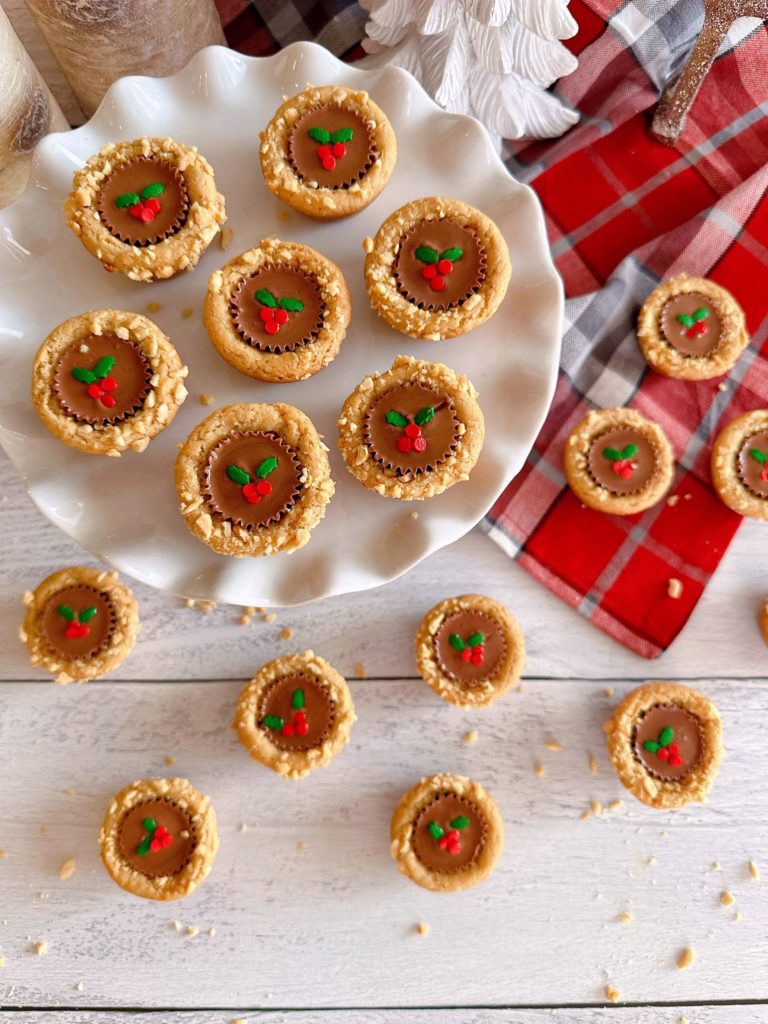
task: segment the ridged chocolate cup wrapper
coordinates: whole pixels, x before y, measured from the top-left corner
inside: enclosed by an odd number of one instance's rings
[[[204,469],[204,498],[212,512],[216,515],[248,530],[262,528],[278,522],[295,506],[301,495],[302,485],[300,480],[303,468],[296,452],[276,433],[269,431],[234,432],[216,443],[209,452]],[[237,467],[250,475],[252,483],[257,483],[256,468],[260,462],[271,457],[277,458],[276,477],[271,476],[272,491],[253,504],[244,497],[242,486],[227,475],[227,466],[243,463]]]
[[[700,719],[684,707],[674,704],[655,704],[645,712],[634,725],[632,745],[635,757],[649,774],[663,782],[678,782],[688,777],[700,762],[705,741]],[[680,749],[683,761],[680,765],[671,764],[668,755],[666,760],[658,757],[658,752],[644,749],[643,744],[648,741],[657,742],[663,729],[668,726],[672,728],[673,734],[669,741]]]
[[[327,687],[321,679],[307,673],[293,672],[275,679],[264,688],[259,703],[258,724],[266,733],[271,742],[279,749],[289,752],[304,752],[320,747],[331,734],[335,720],[335,704]],[[295,732],[290,736],[284,736],[278,731],[269,728],[264,721],[266,717],[276,715],[287,721],[294,716],[296,710],[304,710],[307,716],[309,731],[304,737]],[[299,688],[304,691],[304,703],[301,709],[292,709],[291,704],[292,693]],[[322,729],[317,729],[318,714],[322,714]],[[283,699],[289,689],[288,702]]]
[[[73,584],[62,589],[51,596],[39,616],[39,630],[46,644],[53,654],[68,661],[89,659],[107,647],[114,632],[116,621],[114,606],[108,595],[100,589],[83,584]],[[63,633],[70,621],[57,611],[63,605],[70,606],[77,616],[87,607],[97,607],[96,615],[87,622],[89,631],[86,637],[66,638]]]
[[[97,208],[102,222],[112,235],[128,245],[143,247],[157,244],[177,233],[185,223],[189,208],[189,196],[184,176],[177,166],[166,159],[150,156],[139,156],[119,163],[104,180],[99,193]],[[129,207],[119,208],[114,204],[118,196],[133,192],[140,196],[141,188],[160,180],[166,187],[160,198],[161,211],[148,223],[133,217],[128,211]],[[167,196],[169,188],[173,188],[174,208],[163,208],[162,196]],[[159,220],[165,226],[159,231],[152,226]]]
[[[642,493],[654,479],[658,471],[659,452],[649,438],[639,429],[616,428],[605,432],[594,439],[589,450],[587,465],[589,473],[594,482],[616,496],[628,496]],[[629,444],[635,444],[639,451],[623,460],[610,461],[602,454],[605,449],[611,448],[620,453]],[[629,462],[634,466],[629,477],[624,478],[611,467],[622,462]]]
[[[488,829],[488,823],[479,808],[472,802],[452,791],[445,791],[437,794],[418,814],[413,822],[412,846],[415,856],[427,870],[441,874],[454,874],[465,870],[475,864],[486,841]],[[460,829],[460,841],[471,838],[472,848],[462,846],[461,854],[451,854],[439,846],[439,841],[430,834],[428,826],[437,816],[443,820],[436,822],[447,834],[450,829],[450,821],[463,814],[469,819],[466,834]]]
[[[747,436],[738,454],[738,474],[741,481],[748,490],[757,497],[765,500],[768,496],[768,461],[762,463],[751,454],[753,449],[757,449],[768,458],[768,430]],[[766,480],[761,476],[766,473]]]
[[[148,878],[171,877],[180,874],[189,863],[198,841],[195,827],[189,813],[172,799],[158,796],[140,801],[127,810],[120,824],[118,835],[118,846],[123,860],[134,870]],[[153,818],[159,826],[166,827],[173,837],[173,843],[161,850],[139,854],[138,849],[148,835],[142,823],[147,818]],[[181,832],[188,832],[187,838],[182,836]],[[166,820],[156,820],[161,817]]]
[[[337,104],[324,104],[307,111],[294,125],[288,139],[286,156],[295,173],[305,182],[315,181],[321,189],[345,189],[362,180],[368,172],[376,159],[377,155],[371,130],[359,113]],[[333,169],[325,169],[317,153],[317,148],[323,143],[310,137],[308,133],[311,128],[323,128],[331,134],[342,128],[353,128],[353,138],[344,143],[347,152],[345,156],[336,159]]]
[[[412,226],[400,239],[393,267],[393,274],[399,291],[409,301],[427,311],[446,311],[460,306],[481,288],[487,276],[487,255],[485,247],[474,230],[446,217],[422,220]],[[452,269],[444,275],[437,272],[441,254],[456,249],[462,250],[462,257],[451,261]],[[423,261],[415,254],[421,248],[434,250],[436,258],[431,264]],[[443,280],[443,289],[435,292],[430,282],[437,279]],[[436,271],[432,278],[424,278],[424,270],[429,267]]]
[[[433,470],[448,460],[457,448],[459,441],[459,421],[453,401],[450,397],[420,382],[405,381],[394,385],[377,397],[369,407],[363,418],[363,438],[370,451],[372,459],[385,469],[395,472],[399,476],[410,474],[419,475]],[[416,453],[420,458],[406,459],[412,452],[404,453],[397,450],[397,437],[406,429],[388,423],[385,418],[390,411],[398,412],[413,423],[415,415],[424,407],[431,407],[435,409],[434,417],[423,426],[422,431],[429,445],[424,453]],[[439,434],[435,429],[435,421],[442,413]],[[437,447],[429,448],[435,441],[439,442]]]
[[[696,292],[685,291],[672,296],[663,307],[659,322],[660,331],[665,341],[683,356],[698,357],[713,355],[720,343],[722,325],[716,308],[711,298]],[[678,320],[679,315],[690,319],[693,323],[687,324]],[[696,313],[700,313],[700,319],[695,319]]]
[[[129,418],[142,409],[151,386],[152,366],[142,350],[136,343],[112,334],[88,335],[79,339],[66,348],[59,358],[53,376],[52,388],[63,410],[77,422],[94,425],[115,425]],[[98,411],[99,399],[91,399],[87,393],[88,384],[73,377],[72,369],[83,364],[85,369],[92,370],[98,359],[112,355],[117,361],[109,376],[116,376],[118,380],[117,392],[110,392],[117,401],[116,412],[112,413],[105,407],[101,415],[94,415],[91,409]],[[134,397],[126,402],[122,397],[132,391]],[[127,375],[125,362],[126,356],[129,361]],[[87,346],[87,351],[82,351],[82,346]]]
[[[447,677],[468,688],[484,683],[492,679],[505,658],[507,651],[507,641],[503,629],[495,619],[487,613],[468,608],[458,610],[446,616],[433,638],[435,657],[440,671]],[[466,642],[467,636],[476,631],[483,632],[485,653],[483,664],[479,665],[461,660],[460,652],[456,651],[450,643],[450,635],[454,633],[461,629],[461,639]],[[458,661],[454,669],[451,664],[454,660]]]
[[[233,291],[229,303],[230,313],[236,329],[243,341],[259,351],[276,354],[296,351],[314,341],[322,328],[325,309],[319,285],[315,276],[297,267],[271,264],[261,268],[253,275],[242,278]],[[301,312],[288,312],[289,322],[280,327],[276,335],[268,335],[258,314],[263,307],[255,297],[256,290],[269,290],[278,300],[286,296],[299,299],[305,307]],[[294,340],[280,341],[280,335],[289,333],[292,324],[298,324],[302,329],[297,337],[295,329],[289,335]]]

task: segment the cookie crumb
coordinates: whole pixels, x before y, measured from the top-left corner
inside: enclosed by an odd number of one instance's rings
[[[678,1021],[678,1024],[689,1024],[688,1020],[685,1016],[681,1016]]]
[[[4,956],[0,955],[0,968],[4,968],[6,965],[6,959]]]
[[[248,626],[251,620],[251,616],[246,614],[242,614],[238,620],[238,624],[242,626]]]
[[[607,999],[612,1003],[618,1003],[621,999],[621,995],[620,991],[608,983],[604,988],[604,992]]]
[[[292,638],[293,634],[293,630],[287,626],[285,629],[283,629],[280,635],[281,639],[287,640]]]
[[[77,790],[71,787],[67,788],[63,790],[64,795],[71,796],[76,796],[77,794]]]
[[[211,406],[215,402],[214,396],[208,393],[201,393],[199,399],[201,404],[205,406]]]
[[[738,911],[736,911],[733,916],[733,919],[738,922],[742,920],[742,914]]]
[[[0,859],[8,857],[8,851],[0,849]]]
[[[616,812],[622,809],[624,805],[622,799],[615,799],[608,804],[608,810]]]
[[[413,511],[409,513],[409,518],[413,520],[418,520],[419,516],[419,514],[417,511]]]
[[[617,920],[622,923],[628,923],[633,920],[633,916],[631,912],[624,910],[617,916]]]
[[[76,872],[76,858],[73,857],[66,860],[61,866],[59,872],[59,876],[60,880],[67,880]]]
[[[657,864],[657,859],[655,856],[651,855],[646,859],[646,864],[652,866]]]
[[[187,927],[186,932],[187,936],[192,937],[196,937],[199,933],[199,929],[195,926],[191,925]]]
[[[542,778],[545,774],[545,767],[541,764],[535,764],[534,767],[534,771],[537,777]]]
[[[420,922],[417,926],[417,930],[420,935],[424,936],[428,934],[430,930],[430,925],[425,922]]]
[[[211,600],[201,600],[196,603],[197,608],[204,614],[208,614],[214,610],[217,606],[216,602]]]
[[[364,678],[365,674],[365,669],[363,664],[356,665],[354,670],[356,678]]]
[[[603,809],[602,804],[596,800],[592,800],[590,803],[590,809],[592,813],[596,816],[602,815]]]
[[[171,927],[173,927],[176,932],[180,932],[182,930],[183,926],[181,922],[176,920],[171,923]]]
[[[297,848],[302,851],[307,849],[308,845],[305,841],[301,841],[297,844]]]
[[[186,307],[182,310],[181,315],[183,319],[189,319],[193,314],[194,310],[190,307]]]
[[[603,691],[604,696],[609,697],[607,698],[613,697],[615,692],[613,687],[606,687]]]
[[[598,764],[597,760],[594,755],[590,753],[588,758],[588,762],[589,770],[592,775],[596,775],[598,771]]]
[[[148,312],[152,313],[156,313],[161,309],[161,305],[154,301],[150,301],[152,302],[148,302],[146,308]]]
[[[673,599],[678,599],[681,597],[683,590],[683,584],[678,578],[670,578],[668,582],[667,592],[669,597]]]
[[[555,740],[547,741],[544,745],[546,749],[550,751],[557,752],[562,751],[562,746],[559,742]]]
[[[248,825],[244,822],[242,822],[239,827],[239,832],[244,833],[248,831]]]
[[[33,947],[36,954],[41,957],[46,955],[48,946],[47,941],[44,940],[34,943]]]
[[[42,900],[46,900],[49,899],[49,893],[45,891],[42,891],[38,892],[38,899]]]
[[[720,895],[720,903],[724,906],[729,907],[735,902],[735,898],[731,892],[725,889]]]
[[[691,947],[686,947],[679,955],[676,962],[676,965],[679,970],[684,970],[690,968],[693,964],[695,960],[695,950]]]
[[[591,815],[590,811],[587,809],[581,812],[580,819],[583,820],[588,819]]]
[[[462,740],[466,744],[471,745],[475,744],[478,740],[479,736],[477,730],[469,730],[463,734]]]
[[[264,622],[269,623],[275,621],[276,617],[276,613],[271,612],[264,615]]]
[[[168,766],[172,766],[174,764],[174,760],[173,756],[169,755],[165,755],[164,760],[164,764]]]
[[[83,991],[84,987],[84,985],[83,981],[78,981],[75,986],[76,991]]]
[[[281,209],[277,214],[277,218],[280,222],[285,223],[290,222],[292,218],[289,212]]]
[[[673,507],[679,503],[680,497],[676,494],[668,496],[667,503],[668,506]]]
[[[187,598],[183,600],[186,607],[191,608],[195,606],[195,600],[191,598]]]
[[[222,251],[228,250],[232,241],[234,232],[231,227],[226,226],[222,228],[219,237],[219,244]]]
[[[209,927],[208,933],[207,933],[209,937],[215,937],[216,935],[216,929],[215,927],[211,927],[210,929]]]
[[[756,881],[760,881],[761,877],[759,868],[757,864],[754,860],[750,860],[748,863],[749,872],[752,879]]]
[[[721,870],[721,866],[720,862],[716,861],[714,862],[713,862],[711,866],[711,870],[716,871],[717,871]]]

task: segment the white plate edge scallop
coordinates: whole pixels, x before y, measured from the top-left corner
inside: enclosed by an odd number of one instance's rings
[[[426,130],[411,132],[410,145],[417,150],[425,138],[461,165],[454,173],[466,175],[451,193],[471,202],[472,181],[485,177],[498,183],[498,213],[486,193],[474,202],[499,221],[508,216],[525,227],[525,260],[514,259],[510,293],[494,319],[482,329],[452,342],[413,342],[387,329],[357,300],[352,327],[336,363],[313,381],[327,380],[350,346],[357,316],[360,334],[378,335],[368,370],[384,369],[399,351],[446,363],[468,374],[478,384],[487,425],[486,447],[470,480],[427,502],[398,503],[370,494],[348,475],[332,451],[334,477],[354,509],[345,522],[351,530],[370,520],[372,550],[382,556],[370,559],[367,547],[358,545],[357,554],[338,550],[340,526],[335,537],[327,530],[339,493],[306,548],[294,554],[256,560],[223,559],[190,538],[179,516],[177,530],[183,565],[169,555],[160,538],[148,557],[140,557],[140,545],[119,530],[97,529],[92,537],[93,516],[87,514],[87,502],[70,496],[65,500],[69,478],[60,465],[85,475],[92,494],[94,472],[84,473],[82,460],[112,464],[144,458],[159,446],[159,437],[143,455],[102,460],[66,450],[39,425],[31,426],[26,392],[30,360],[45,331],[24,346],[23,358],[12,350],[18,337],[24,338],[23,324],[4,312],[0,320],[0,440],[18,470],[32,499],[49,518],[95,556],[126,575],[174,593],[236,604],[287,606],[378,586],[402,575],[427,556],[469,532],[519,472],[542,425],[555,392],[563,320],[562,286],[550,256],[540,203],[530,188],[510,177],[482,126],[474,118],[444,113],[405,70],[389,68],[379,71],[358,70],[337,60],[316,43],[295,43],[269,58],[248,57],[219,46],[203,49],[179,73],[166,79],[126,78],[114,83],[93,118],[83,126],[42,140],[33,161],[31,182],[20,201],[0,212],[0,259],[11,265],[26,213],[34,221],[35,204],[46,201],[57,209],[65,195],[51,195],[84,159],[125,124],[127,138],[138,101],[144,104],[143,116],[154,109],[160,119],[172,103],[174,112],[194,113],[193,104],[235,108],[245,89],[275,85],[278,78],[298,91],[306,82],[342,82],[392,100],[392,108],[383,103],[401,141],[397,169],[387,190],[359,217],[335,223],[337,232],[353,231],[356,238],[371,232],[395,207],[408,200],[440,190],[408,185],[408,195],[396,184],[398,170],[411,159],[403,150],[410,137],[405,117],[428,118]],[[505,392],[500,393],[499,377],[487,351],[506,343],[505,316],[514,338],[516,313],[525,308],[527,334],[511,344],[516,360],[509,380],[521,376],[519,397],[525,412],[521,423],[510,416]],[[220,251],[215,241],[202,266],[182,279],[199,297],[205,288],[207,273],[255,241],[237,241],[238,223],[230,212],[237,239],[227,254]],[[147,300],[162,301],[169,285],[135,286],[131,282],[112,282],[111,290],[132,299],[125,286],[141,290],[141,300],[125,307],[143,311]],[[295,237],[312,234],[306,241],[327,252],[329,246],[313,239],[329,226],[310,225],[297,215],[292,215]],[[277,387],[281,398],[303,407],[311,382]],[[105,274],[73,239],[72,263],[92,269],[81,262],[89,259],[102,276]],[[188,419],[198,393],[207,389],[190,376],[190,395],[184,407]],[[26,362],[27,376],[20,389],[7,382]],[[482,373],[467,356],[478,341]],[[280,216],[281,207],[266,194],[270,217]],[[322,425],[330,447],[336,442],[327,417]],[[513,254],[517,235],[501,224]],[[198,405],[190,426],[212,411]],[[254,188],[264,189],[259,168],[253,166]],[[119,305],[115,294],[90,304]],[[361,278],[362,252],[357,246],[355,265]],[[70,316],[89,305],[72,302]],[[508,424],[503,434],[496,428],[495,417]],[[267,120],[254,119],[253,137]],[[278,400],[278,391],[252,400]],[[352,385],[334,399],[336,410]],[[172,431],[174,445],[188,433]],[[306,566],[300,564],[304,552],[313,556]],[[491,403],[482,394],[496,388]],[[344,270],[359,292],[362,285]],[[244,385],[234,370],[234,387]],[[48,321],[47,331],[64,317]]]

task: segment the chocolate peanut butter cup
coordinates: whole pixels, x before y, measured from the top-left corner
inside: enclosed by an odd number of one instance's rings
[[[469,380],[440,363],[429,363],[398,355],[389,371],[368,376],[346,400],[338,421],[340,447],[349,471],[370,489],[384,496],[410,500],[421,500],[440,493],[455,483],[467,479],[480,453],[484,436],[483,417],[476,400],[477,393]]]
[[[242,403],[218,409],[197,426],[180,449],[176,460],[175,477],[181,512],[191,533],[218,553],[239,556],[260,556],[295,550],[308,542],[311,530],[324,515],[326,506],[334,492],[327,452],[309,418],[296,407],[280,403],[271,405]]]
[[[141,314],[113,309],[96,309],[71,318],[55,328],[42,343],[35,357],[32,374],[32,399],[36,412],[47,429],[65,444],[89,454],[118,457],[128,450],[143,452],[153,437],[169,425],[187,395],[185,380],[188,372],[170,341],[157,325]]]
[[[204,310],[204,322],[212,342],[221,356],[238,370],[257,379],[278,382],[289,382],[308,378],[328,365],[338,353],[351,317],[351,300],[344,276],[334,263],[310,247],[270,238],[232,260],[210,276]]]
[[[225,219],[224,200],[217,190],[211,166],[197,150],[168,138],[144,138],[107,144],[74,175],[72,190],[65,204],[67,224],[88,250],[109,272],[119,272],[136,281],[162,280],[194,268]]]
[[[385,186],[393,170],[397,153],[395,136],[385,114],[366,92],[353,90],[338,85],[307,88],[304,92],[285,100],[261,134],[260,158],[266,186],[283,202],[300,212],[317,219],[334,219],[354,214],[372,202]]]
[[[19,635],[28,647],[33,665],[49,671],[59,683],[81,682],[102,677],[119,666],[132,650],[139,631],[138,606],[131,591],[119,581],[116,573],[85,567],[71,567],[54,573],[41,582],[34,590],[23,595],[26,613]]]
[[[482,786],[462,776],[445,773],[425,778],[403,796],[394,812],[391,827],[391,853],[403,873],[422,887],[436,891],[458,891],[475,885],[490,875],[497,863],[503,846],[503,825],[495,802]]]
[[[631,408],[591,410],[572,432],[566,441],[564,457],[565,476],[575,495],[585,504],[597,510],[619,515],[636,514],[656,504],[672,484],[674,468],[674,456],[669,442],[660,427]]]
[[[372,308],[396,330],[415,338],[437,340],[459,336],[479,326],[492,316],[505,296],[511,271],[507,246],[496,225],[483,212],[453,198],[431,197],[413,201],[398,209],[385,220],[374,237],[364,239],[366,285]]]
[[[182,898],[194,891],[211,870],[218,845],[217,822],[210,800],[191,785],[185,778],[139,780],[121,790],[112,801],[103,822],[99,837],[102,861],[113,880],[125,890],[141,897],[162,901]]]
[[[640,311],[637,330],[638,340],[644,358],[653,369],[666,376],[691,380],[709,379],[727,373],[739,357],[749,340],[743,311],[732,294],[713,280],[682,275],[659,285],[647,298]]]
[[[716,437],[711,454],[711,469],[714,486],[721,500],[734,511],[742,515],[764,520],[768,519],[768,410],[762,409],[746,413],[732,420]]]
[[[241,693],[233,726],[252,758],[288,778],[302,778],[316,768],[328,764],[348,742],[351,727],[355,720],[354,708],[346,681],[331,665],[311,651],[281,657],[263,666]]]
[[[485,707],[511,688],[519,679],[525,663],[525,641],[517,621],[505,607],[491,598],[476,594],[469,594],[442,600],[424,616],[416,635],[416,656],[418,669],[423,678],[443,699],[464,708]]]
[[[722,752],[720,716],[712,703],[690,687],[666,682],[653,682],[633,690],[622,700],[605,726],[609,754],[622,784],[637,798],[650,806],[661,808],[681,807],[692,801],[704,801],[716,774]]]

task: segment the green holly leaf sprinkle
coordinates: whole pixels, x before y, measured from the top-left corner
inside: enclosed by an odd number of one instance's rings
[[[80,367],[74,367],[70,374],[77,380],[87,384],[93,384],[97,379],[96,374],[92,371],[86,368]]]
[[[134,192],[129,192],[118,196],[115,200],[115,206],[122,209],[138,204],[140,200],[139,195]]]
[[[301,312],[304,308],[304,303],[299,299],[292,297],[282,297],[279,301],[279,306],[286,311],[295,312]]]
[[[454,633],[449,635],[449,643],[456,651],[460,652],[465,649],[466,645],[462,639],[459,634]]]
[[[612,462],[617,461],[621,459],[622,455],[620,451],[611,447],[606,447],[602,452],[603,457]]]
[[[150,836],[146,836],[139,845],[137,849],[137,855],[143,857],[147,855],[150,851],[151,845],[150,847],[151,841]]]
[[[276,469],[278,465],[278,458],[273,456],[265,459],[260,463],[256,470],[256,476],[261,479],[264,479]]]
[[[676,318],[681,325],[687,328],[693,327],[695,321],[693,317],[687,314],[681,313],[683,314],[678,314]]]
[[[269,291],[265,289],[260,289],[256,291],[255,296],[258,302],[267,307],[272,308],[277,308],[277,301],[274,295]]]
[[[143,826],[146,831],[152,833],[156,830],[157,826],[156,820],[152,818],[148,817],[143,820]]]
[[[463,249],[456,247],[452,247],[441,252],[439,256],[440,259],[447,259],[453,262],[460,260],[463,256]]]
[[[68,621],[74,621],[75,617],[75,613],[73,609],[69,606],[65,604],[61,604],[57,610],[58,614],[64,618]]]
[[[405,428],[408,424],[408,420],[398,412],[391,409],[386,415],[385,419],[388,424],[401,428]]]
[[[750,449],[749,452],[750,457],[762,465],[768,461],[768,455],[760,449],[755,447]]]
[[[638,444],[630,443],[625,446],[622,450],[620,454],[622,460],[630,458],[635,455],[638,451]]]
[[[643,742],[643,748],[647,751],[652,753],[656,753],[660,749],[660,745],[657,741],[648,740]]]
[[[298,688],[293,691],[292,698],[292,708],[298,710],[303,709],[305,705],[305,697],[303,689]]]
[[[321,127],[311,127],[308,131],[309,137],[322,144],[328,144],[331,140],[331,134],[325,129]]]
[[[674,737],[674,730],[670,725],[661,730],[658,738],[658,742],[661,747],[666,747],[671,743]]]
[[[99,359],[93,370],[93,372],[97,379],[101,379],[110,374],[116,363],[116,359],[114,356],[106,355]]]
[[[275,731],[281,731],[284,726],[284,720],[282,717],[273,715],[265,715],[262,721],[264,725],[269,729]]]
[[[709,310],[703,307],[702,307],[693,312],[693,320],[697,322],[701,321],[709,317]]]
[[[469,823],[469,819],[465,815],[461,815],[450,821],[450,827],[453,829],[462,830],[468,827]]]
[[[333,143],[350,141],[354,135],[353,129],[349,127],[344,127],[332,133],[329,141]]]
[[[428,825],[428,830],[433,839],[439,841],[443,837],[444,833],[444,829],[438,824],[434,822],[430,822]]]
[[[480,632],[476,632],[469,637],[467,641],[467,646],[473,648],[478,646],[484,644],[485,640],[484,635]]]
[[[430,247],[422,246],[416,247],[415,254],[416,258],[422,262],[429,264],[435,264],[438,260],[438,254],[436,250]]]
[[[251,478],[249,474],[236,465],[229,465],[226,470],[227,476],[237,484],[243,486],[251,482]]]
[[[154,182],[144,187],[140,192],[140,196],[145,199],[157,197],[165,192],[165,186],[159,182]]]
[[[92,620],[97,614],[97,608],[93,606],[89,606],[79,613],[79,623],[86,623]]]
[[[422,426],[429,422],[435,416],[435,408],[431,406],[427,407],[424,407],[418,411],[414,417],[414,421],[417,425]]]

